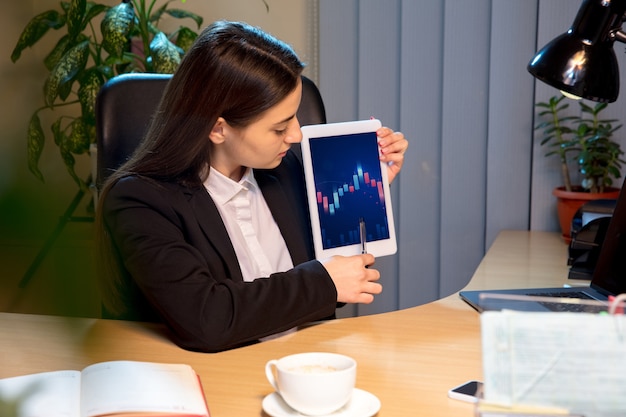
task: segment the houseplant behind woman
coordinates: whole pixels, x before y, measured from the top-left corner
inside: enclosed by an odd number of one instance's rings
[[[599,199],[614,199],[618,197],[619,188],[612,187],[613,179],[619,179],[621,167],[625,161],[621,159],[623,154],[619,143],[614,140],[613,134],[623,126],[614,124],[618,120],[600,119],[600,113],[607,107],[608,103],[598,103],[592,107],[581,100],[579,103],[581,115],[564,114],[570,103],[564,102],[565,96],[553,96],[546,102],[537,102],[539,122],[535,128],[544,134],[540,144],[549,147],[546,156],[557,156],[560,162],[563,185],[554,189],[553,193],[557,198],[557,211],[559,215],[559,222],[564,240],[569,243],[571,223],[576,211],[587,201]],[[571,180],[570,169],[575,168],[581,180],[580,184],[574,185]]]

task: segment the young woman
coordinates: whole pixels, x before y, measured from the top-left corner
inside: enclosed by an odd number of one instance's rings
[[[377,269],[367,268],[375,262],[372,254],[314,260],[302,166],[289,147],[302,139],[296,114],[302,93],[301,76],[303,65],[289,46],[258,29],[242,23],[216,22],[204,30],[186,55],[168,85],[146,138],[134,156],[109,179],[101,194],[98,215],[99,242],[104,302],[108,317],[163,321],[170,327],[174,341],[183,348],[202,351],[217,351],[244,345],[312,321],[333,317],[337,303],[370,303],[382,289]],[[400,171],[407,142],[402,134],[383,127],[379,132],[382,160],[388,162],[390,180]]]

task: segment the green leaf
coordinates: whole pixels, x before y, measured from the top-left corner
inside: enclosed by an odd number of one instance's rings
[[[70,82],[77,73],[85,67],[89,54],[89,41],[86,40],[71,48],[60,60],[50,73],[45,85],[45,101],[47,106],[53,107],[55,99],[60,95],[62,88],[67,88],[66,83]]]
[[[61,127],[62,117],[60,117],[51,125],[51,130],[53,134],[54,142],[56,146],[61,146],[61,145],[64,141],[64,135],[63,131]]]
[[[69,96],[72,92],[72,86],[73,82],[64,82],[59,85],[58,92],[58,98],[62,101],[66,101]]]
[[[71,0],[70,6],[67,13],[67,17],[68,35],[72,38],[76,37],[83,29],[83,20],[86,10],[86,0]]]
[[[176,41],[176,45],[181,48],[184,52],[188,51],[193,43],[197,39],[198,34],[192,30],[186,27],[181,27],[177,33]]]
[[[75,163],[75,159],[72,153],[73,144],[76,140],[76,137],[72,137],[73,127],[81,125],[81,121],[75,121],[81,119],[75,119],[69,127],[71,130],[70,135],[66,135],[61,128],[61,122],[62,118],[60,118],[52,125],[52,129],[54,137],[65,166],[68,172],[75,182],[80,188],[86,187],[86,184],[79,178],[74,169]],[[83,128],[79,126],[77,132]]]
[[[165,12],[168,6],[168,2],[166,2],[149,16],[148,21],[150,23],[157,23]]]
[[[120,57],[123,53],[128,41],[128,37],[133,27],[135,16],[134,9],[131,3],[122,2],[116,6],[108,9],[101,23],[101,30],[103,38],[102,43],[103,47],[109,54]]]
[[[615,166],[611,166],[607,168],[609,172],[613,177],[618,178],[620,177],[620,171]],[[616,163],[617,167],[619,167],[618,163],[617,165]]]
[[[167,38],[163,32],[158,32],[150,43],[150,53],[152,57],[152,66],[156,73],[173,73],[177,68],[181,60],[181,56],[182,50],[175,45]]]
[[[50,28],[55,29],[61,28],[65,23],[65,18],[55,10],[49,10],[38,15],[32,18],[23,30],[11,55],[11,60],[15,63],[20,57],[23,50],[34,45],[36,43],[45,35]]]
[[[74,169],[75,165],[75,159],[71,152],[66,148],[62,146],[59,149],[60,153],[65,165],[68,172],[75,182],[81,189],[85,189],[86,185],[82,179],[78,177]]]
[[[110,56],[106,58],[103,64],[97,68],[100,73],[106,78],[104,79],[109,79],[115,76],[115,73],[113,67],[117,63],[121,62],[121,60],[122,59]]]
[[[65,141],[61,144],[61,148],[67,150],[73,154],[81,155],[87,152],[91,143],[95,141],[95,130],[92,125],[88,123],[82,118],[77,118],[69,125],[70,133],[65,137]]]
[[[190,18],[196,22],[198,30],[202,25],[203,21],[203,17],[200,16],[192,12],[186,10],[178,9],[168,9],[164,12],[174,18],[181,19]]]
[[[38,163],[44,147],[45,139],[40,119],[37,113],[34,113],[31,118],[28,128],[27,135],[27,150],[28,166],[31,173],[41,181],[44,182],[43,176],[38,166]]]
[[[80,81],[80,86],[77,93],[78,98],[81,104],[82,116],[87,123],[95,124],[95,105],[97,96],[103,83],[100,73],[96,70],[90,70]]]
[[[128,64],[133,64],[137,61],[135,56],[129,53],[125,53],[120,57],[109,55],[97,68],[100,73],[108,80],[116,75],[116,69],[118,74],[120,73],[135,72],[146,72],[141,70],[137,71],[133,71]]]
[[[88,2],[87,4],[87,8],[83,22],[83,31],[86,26],[89,23],[97,16],[102,13],[106,12],[110,7],[110,6]]]
[[[45,66],[50,72],[60,60],[62,56],[66,53],[71,41],[70,35],[65,35],[60,39],[50,53],[45,57],[44,62]]]

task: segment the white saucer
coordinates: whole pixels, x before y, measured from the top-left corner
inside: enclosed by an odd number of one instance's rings
[[[317,416],[321,417],[370,417],[374,415],[380,410],[381,404],[379,399],[374,395],[366,391],[354,388],[351,400],[342,408],[326,416]],[[275,392],[268,395],[263,399],[262,406],[264,411],[272,417],[281,417],[304,416],[290,407],[283,401],[280,395]]]

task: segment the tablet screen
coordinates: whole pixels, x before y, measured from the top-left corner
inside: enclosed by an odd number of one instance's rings
[[[360,253],[364,250],[378,256],[396,253],[396,245],[386,168],[380,161],[376,130],[381,126],[378,120],[368,120],[303,127],[302,151],[312,228],[317,258],[335,255],[352,255]]]
[[[320,138],[311,141],[310,146],[322,243],[324,249],[334,248],[354,244],[360,244],[360,220],[365,221],[367,242],[390,238],[382,177],[378,152],[377,138],[374,132]]]

